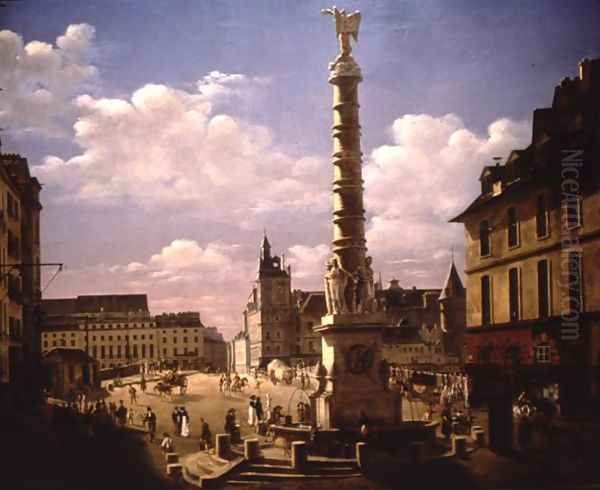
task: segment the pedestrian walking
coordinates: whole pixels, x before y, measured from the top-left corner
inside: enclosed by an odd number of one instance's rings
[[[174,433],[178,435],[180,433],[179,420],[180,420],[179,407],[175,406],[171,414],[172,421]]]
[[[144,420],[148,428],[149,438],[149,442],[153,442],[154,440],[156,429],[157,422],[156,417],[150,406],[148,406],[146,415]]]
[[[256,413],[255,422],[255,423],[258,428],[259,423],[262,421],[263,417],[263,410],[262,403],[260,397],[257,396],[255,400],[255,415]]]
[[[133,407],[129,407],[131,408],[127,409],[127,423],[132,426],[135,425],[135,418],[136,412],[134,408]]]
[[[123,400],[120,400],[119,405],[119,406],[116,411],[116,417],[118,424],[122,427],[124,427],[127,421],[127,412],[128,412],[124,404]]]
[[[211,446],[212,439],[212,435],[208,423],[203,419],[205,418],[200,418],[201,432],[200,444],[201,448],[208,452]]]
[[[141,376],[140,384],[140,388],[143,393],[145,393],[147,388],[146,381],[144,375]]]
[[[248,408],[248,424],[252,427],[255,425],[256,421],[256,408],[255,401],[256,399],[255,395],[251,395],[250,398]]]
[[[190,436],[189,416],[185,407],[181,407],[180,411],[181,415],[181,431],[180,433],[182,437],[186,437],[186,438]]]
[[[134,405],[135,404],[137,405],[136,393],[136,389],[135,388],[133,385],[130,385],[128,392],[129,392],[130,400],[130,405]]]

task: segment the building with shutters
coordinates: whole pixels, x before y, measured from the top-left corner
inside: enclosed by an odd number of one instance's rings
[[[526,148],[512,151],[504,162],[484,167],[480,177],[481,191],[475,200],[452,221],[464,224],[467,286],[467,365],[474,380],[475,394],[487,399],[500,397],[503,389],[510,397],[525,389],[532,391],[534,396],[544,396],[552,385],[559,385],[562,414],[574,413],[591,405],[583,400],[600,396],[600,279],[600,59],[580,62],[580,76],[573,79],[566,78],[555,88],[552,107],[534,110],[531,144]]]
[[[40,367],[39,308],[41,298],[40,287],[40,215],[42,208],[39,198],[41,187],[37,179],[30,175],[28,161],[18,154],[8,154],[0,153],[0,326],[0,383],[24,383],[31,386]]]

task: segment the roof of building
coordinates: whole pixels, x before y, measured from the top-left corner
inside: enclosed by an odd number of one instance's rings
[[[440,295],[439,298],[441,300],[448,298],[457,297],[462,297],[465,295],[465,291],[462,282],[458,273],[456,269],[454,261],[452,261],[449,272]]]
[[[583,193],[597,189],[597,163],[598,146],[594,146],[598,109],[600,105],[600,59],[583,59],[580,64],[580,77],[571,78],[567,77],[555,88],[552,107],[548,108],[536,109],[533,114],[532,137],[531,144],[524,150],[512,150],[504,166],[484,167],[480,180],[495,182],[501,181],[501,188],[482,187],[481,193],[459,214],[449,222],[463,222],[466,217],[475,211],[494,203],[513,198],[516,193],[539,185],[548,186],[550,174],[556,182],[560,177],[560,172],[548,172],[549,168],[560,167],[564,154],[564,148],[586,148],[584,158],[589,164],[583,165],[580,171]]]
[[[148,312],[148,303],[146,294],[113,294],[109,295],[81,295],[76,298],[56,299],[42,300],[42,308],[46,315],[68,315],[86,313],[111,313]]]
[[[324,291],[301,291],[302,296],[299,306],[299,312],[302,314],[308,314],[316,316],[321,316],[326,315],[327,309]]]
[[[43,360],[49,361],[68,362],[93,363],[97,363],[97,361],[83,350],[79,349],[69,348],[62,348],[58,347],[60,348],[55,348],[43,355]]]
[[[71,315],[76,313],[77,298],[66,298],[62,299],[42,299],[42,310],[46,315],[57,316]]]

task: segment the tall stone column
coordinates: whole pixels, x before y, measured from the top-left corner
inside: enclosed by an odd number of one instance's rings
[[[333,87],[333,125],[332,130],[333,144],[332,163],[334,167],[333,194],[333,231],[332,252],[344,269],[353,273],[364,264],[366,248],[364,207],[363,202],[362,158],[360,139],[358,85],[362,79],[360,68],[351,55],[331,64],[329,82]]]
[[[388,388],[389,367],[383,358],[381,346],[385,322],[383,314],[376,311],[371,260],[366,256],[365,219],[362,172],[361,131],[359,120],[358,85],[363,80],[360,67],[351,54],[350,38],[357,39],[361,14],[357,12],[349,14],[334,7],[323,12],[334,16],[340,53],[329,66],[329,82],[333,88],[332,162],[333,166],[333,224],[332,257],[324,278],[328,312],[321,320],[321,324],[317,329],[322,338],[322,364],[319,369],[319,387],[312,400],[317,423],[323,430],[356,426],[363,416],[390,426],[401,420],[401,399]]]

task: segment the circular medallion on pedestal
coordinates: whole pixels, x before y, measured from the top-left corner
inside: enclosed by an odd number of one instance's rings
[[[346,368],[348,372],[355,374],[360,374],[365,372],[372,366],[374,358],[374,348],[359,344],[354,344],[348,351],[346,355]]]

